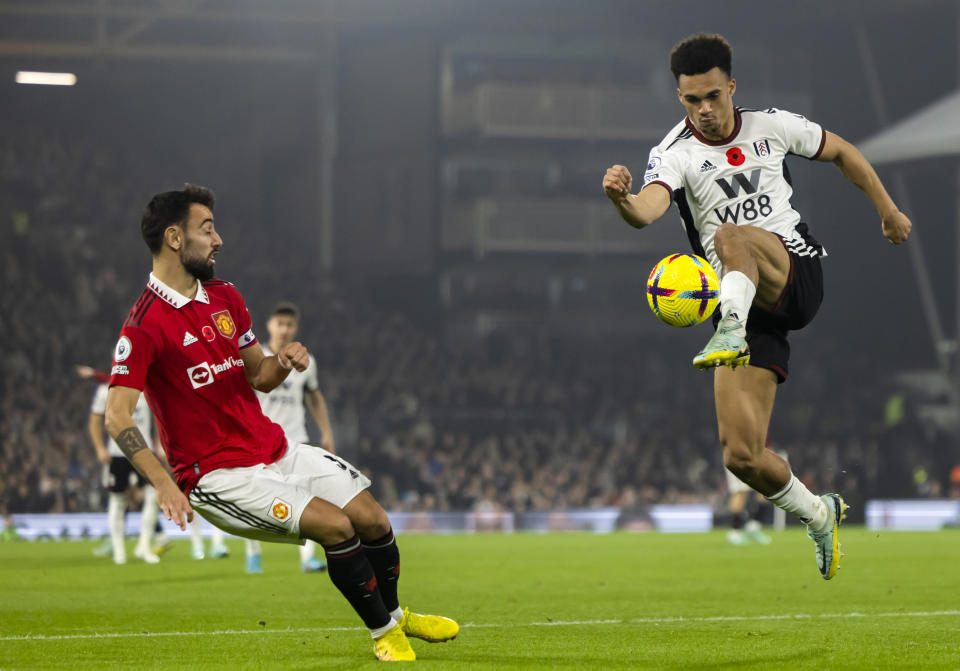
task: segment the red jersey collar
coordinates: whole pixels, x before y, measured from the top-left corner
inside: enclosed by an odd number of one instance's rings
[[[712,146],[720,146],[725,145],[733,141],[740,131],[742,124],[742,119],[739,109],[734,107],[735,126],[731,134],[726,138],[715,141],[707,139],[697,130],[688,117],[684,117],[686,126],[693,134],[696,139],[705,144]]]
[[[158,296],[175,308],[179,309],[183,307],[193,300],[203,303],[209,304],[209,298],[205,289],[202,284],[198,280],[198,287],[196,296],[192,299],[181,294],[161,281],[151,272],[147,286],[152,291]]]

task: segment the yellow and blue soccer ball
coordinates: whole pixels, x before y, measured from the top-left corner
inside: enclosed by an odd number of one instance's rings
[[[701,323],[711,316],[716,308],[719,298],[719,280],[714,270],[706,260],[699,256],[691,254],[673,254],[664,258],[654,267],[649,276],[646,289],[647,300],[651,309],[660,320],[674,327],[688,327]]]

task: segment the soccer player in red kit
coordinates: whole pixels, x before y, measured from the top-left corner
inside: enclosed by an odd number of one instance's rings
[[[224,531],[254,540],[300,544],[309,538],[324,547],[331,579],[370,630],[377,659],[392,661],[416,659],[407,636],[435,642],[453,639],[459,626],[448,618],[418,614],[400,608],[397,593],[399,554],[387,515],[367,490],[371,482],[344,460],[319,447],[287,443],[281,428],[264,416],[254,391],[268,392],[282,383],[293,368],[302,372],[309,362],[307,350],[298,342],[288,343],[272,356],[265,356],[252,330],[252,321],[242,296],[232,284],[214,278],[215,259],[223,243],[213,224],[214,195],[206,188],[187,184],[184,189],[156,194],[148,204],[141,221],[141,233],[153,256],[153,273],[124,324],[116,346],[105,415],[107,429],[130,462],[153,484],[162,513],[184,529],[195,510]],[[146,393],[176,483],[151,451],[131,417],[141,392]]]

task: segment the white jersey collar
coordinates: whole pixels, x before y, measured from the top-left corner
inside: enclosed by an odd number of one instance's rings
[[[209,298],[206,291],[201,282],[198,281],[198,287],[196,296],[191,299],[181,294],[164,283],[160,280],[151,272],[149,276],[147,287],[151,290],[158,296],[174,307],[178,309],[183,307],[193,300],[203,303],[209,304]]]

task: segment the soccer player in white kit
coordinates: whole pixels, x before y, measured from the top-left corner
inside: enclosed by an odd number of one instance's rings
[[[331,453],[335,453],[334,440],[326,403],[319,386],[316,361],[311,354],[306,371],[292,371],[284,382],[269,393],[257,392],[257,396],[265,415],[282,427],[289,442],[307,444],[309,440],[306,422],[305,406],[309,408],[310,412],[321,432],[321,447]],[[270,338],[268,345],[263,347],[264,354],[268,357],[296,339],[299,325],[299,308],[291,302],[282,302],[275,306],[267,322],[267,327]],[[326,564],[316,557],[316,543],[308,539],[300,548],[301,568],[306,573],[326,571]],[[247,539],[245,543],[246,549],[246,573],[262,573],[261,550],[259,541]]]
[[[777,109],[753,110],[733,106],[732,50],[723,36],[699,34],[680,42],[670,54],[670,67],[677,81],[677,95],[687,114],[651,152],[640,192],[633,194],[633,179],[626,166],[612,165],[603,179],[604,192],[627,222],[640,229],[661,217],[675,201],[693,250],[707,259],[721,276],[719,314],[715,316],[716,332],[692,363],[698,368],[715,368],[714,385],[718,428],[726,467],[741,480],[786,511],[799,516],[815,544],[818,569],[825,580],[834,577],[840,558],[838,530],[846,505],[838,494],[813,495],[791,472],[787,463],[765,445],[777,387],[788,376],[788,331],[802,328],[813,318],[823,297],[820,257],[827,255],[790,204],[792,189],[784,161],[788,154],[834,163],[847,179],[864,191],[880,215],[882,235],[892,244],[904,243],[913,225],[888,195],[874,169],[856,147],[801,116]]]
[[[91,405],[88,429],[99,460],[103,465],[104,486],[109,491],[108,510],[108,520],[114,564],[127,564],[124,531],[124,515],[126,508],[126,491],[132,486],[143,487],[142,515],[140,535],[133,555],[147,563],[156,564],[160,559],[151,549],[158,512],[154,488],[144,481],[130,463],[112,438],[104,442],[104,420],[108,391],[108,384],[100,384],[97,388]],[[145,399],[141,397],[134,411],[133,420],[147,441],[150,450],[154,451],[153,436],[153,418]]]

